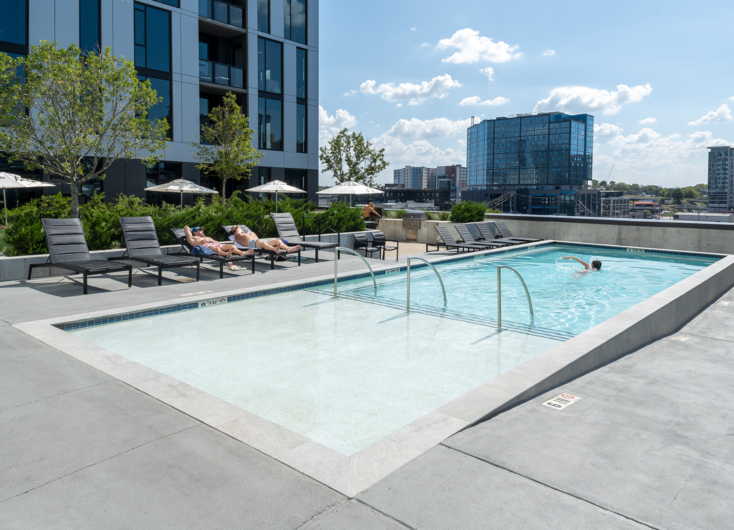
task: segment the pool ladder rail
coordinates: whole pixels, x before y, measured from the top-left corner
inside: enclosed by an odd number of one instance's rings
[[[443,303],[444,310],[447,306],[447,297],[445,287],[443,282],[441,276],[437,270],[431,263],[426,260],[422,258],[410,256],[407,260],[407,290],[406,313],[410,313],[410,296],[411,280],[410,282],[411,274],[411,260],[416,260],[421,261],[430,267],[433,271],[437,277],[440,283],[442,290],[443,294],[444,304]]]
[[[338,275],[339,251],[350,253],[358,257],[362,260],[369,270],[373,283],[375,294],[377,294],[377,288],[375,276],[372,268],[365,258],[361,254],[356,251],[352,249],[342,247],[338,247],[335,249],[334,270],[334,297],[338,297],[338,290],[337,285]]]
[[[530,294],[526,284],[520,273],[511,267],[505,266],[497,266],[497,302],[498,324],[498,330],[502,331],[502,306],[501,283],[501,273],[502,269],[508,269],[515,273],[520,280],[525,291],[530,310],[531,320],[531,327],[534,322],[534,312]]]

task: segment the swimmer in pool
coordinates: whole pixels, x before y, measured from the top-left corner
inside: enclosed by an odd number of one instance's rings
[[[585,270],[578,272],[592,272],[601,270],[602,264],[600,260],[595,260],[590,264],[587,263],[580,259],[575,257],[568,256],[561,259],[566,260],[574,260],[578,262],[585,267]]]

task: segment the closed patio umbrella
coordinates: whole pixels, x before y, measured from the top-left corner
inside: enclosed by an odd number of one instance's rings
[[[181,212],[183,208],[183,194],[218,194],[217,191],[206,188],[188,180],[182,179],[178,179],[167,183],[151,187],[145,188],[145,191],[149,191],[165,193],[180,193],[181,197]]]
[[[1,172],[0,175],[0,187],[3,191],[3,199],[5,214],[5,226],[7,227],[8,223],[7,218],[7,207],[6,190],[9,189],[34,188],[41,187],[54,187],[54,184],[37,181],[23,178],[13,174]]]
[[[351,205],[351,195],[365,195],[384,194],[384,191],[379,190],[354,181],[346,181],[334,187],[317,192],[317,194],[332,195],[350,195],[350,207]]]
[[[274,180],[263,185],[248,189],[247,192],[270,193],[276,193],[276,214],[278,211],[278,194],[281,193],[291,194],[302,193],[307,193],[305,191],[278,180]]]

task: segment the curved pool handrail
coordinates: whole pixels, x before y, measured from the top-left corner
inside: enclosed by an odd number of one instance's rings
[[[498,314],[498,330],[502,330],[502,321],[501,288],[501,269],[508,269],[515,273],[520,280],[525,291],[529,306],[531,318],[531,326],[534,321],[534,312],[530,294],[526,284],[518,271],[508,266],[498,266],[497,269]]]
[[[410,311],[410,282],[411,260],[418,260],[423,262],[429,266],[434,272],[438,278],[442,289],[444,301],[444,309],[447,305],[447,297],[445,288],[441,276],[435,267],[431,263],[426,260],[422,258],[416,257],[408,257],[407,262],[407,297],[406,312],[409,313]]]
[[[377,292],[377,288],[375,276],[372,268],[364,257],[356,251],[352,249],[342,247],[338,247],[335,249],[334,272],[334,296],[337,297],[338,295],[337,287],[338,265],[339,260],[338,257],[340,251],[350,253],[355,255],[359,257],[365,264],[368,268],[371,275],[376,296]]]

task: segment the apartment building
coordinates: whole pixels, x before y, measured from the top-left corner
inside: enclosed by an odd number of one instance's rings
[[[103,181],[88,183],[82,192],[89,197],[93,191],[103,191],[109,200],[120,193],[145,197],[144,188],[178,178],[184,178],[217,189],[221,187],[219,178],[200,175],[189,143],[198,141],[200,128],[212,108],[219,105],[226,92],[235,93],[256,134],[254,144],[264,155],[249,181],[230,182],[228,192],[245,190],[272,180],[282,180],[307,191],[309,199],[315,200],[318,187],[319,1],[313,0],[0,0],[0,52],[18,55],[27,54],[30,46],[43,40],[56,41],[62,48],[74,42],[86,51],[109,45],[115,55],[133,59],[140,78],[150,80],[153,87],[164,100],[150,111],[153,117],[165,117],[171,127],[163,161],[154,168],[147,168],[137,160],[121,160],[114,164]],[[37,174],[30,174],[0,157],[0,171],[9,171],[33,178],[47,178]]]
[[[734,210],[734,148],[727,146],[716,146],[709,147],[708,160],[708,211],[715,212],[730,211]]]

